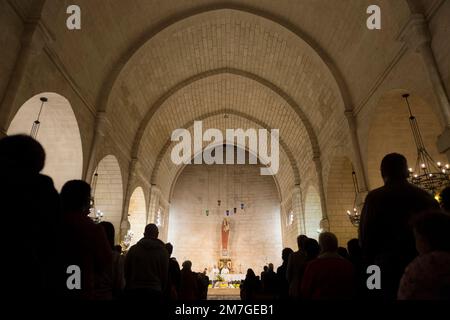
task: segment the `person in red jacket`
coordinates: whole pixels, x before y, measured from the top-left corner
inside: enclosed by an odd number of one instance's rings
[[[355,280],[354,269],[351,263],[342,257],[337,253],[338,247],[338,242],[336,236],[332,233],[328,232],[320,233],[319,240],[319,244],[321,249],[321,253],[318,258],[309,262],[306,268],[301,285],[301,295],[303,299],[323,300],[342,299],[351,299],[354,294]]]

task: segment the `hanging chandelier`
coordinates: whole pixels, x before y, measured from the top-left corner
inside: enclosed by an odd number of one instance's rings
[[[35,139],[37,138],[38,130],[39,132],[40,122],[40,118],[43,108],[44,104],[49,100],[45,97],[40,97],[41,105],[36,119],[33,123],[30,134],[31,137]]]
[[[356,174],[354,170],[352,170],[352,179],[354,188],[355,196],[353,204],[353,209],[351,210],[347,210],[347,214],[349,218],[351,223],[356,227],[358,227],[360,222],[360,214],[358,209],[357,202],[359,191],[359,189]]]
[[[409,176],[408,181],[413,184],[429,193],[438,200],[439,194],[446,186],[450,186],[450,171],[449,164],[444,164],[440,162],[435,162],[427,151],[425,147],[417,121],[415,117],[412,113],[410,105],[408,100],[409,94],[403,94],[402,96],[405,100],[409,113],[409,121],[417,151],[417,160],[414,168],[409,168]]]

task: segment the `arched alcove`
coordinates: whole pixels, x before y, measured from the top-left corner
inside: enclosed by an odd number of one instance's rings
[[[170,209],[168,239],[174,246],[174,255],[181,261],[188,259],[192,261],[197,270],[213,267],[221,256],[221,224],[225,217],[230,221],[229,254],[233,264],[233,273],[245,273],[246,268],[254,268],[258,269],[265,264],[271,262],[277,265],[281,263],[280,256],[282,245],[279,196],[273,177],[260,175],[260,166],[247,164],[239,165],[202,165],[186,165],[175,183]],[[240,208],[240,203],[244,203],[244,210]],[[226,216],[226,209],[230,210],[230,215]],[[217,200],[221,200],[220,207]],[[232,213],[236,207],[236,214]]]
[[[357,237],[357,228],[352,225],[346,213],[348,210],[352,210],[354,205],[355,195],[352,177],[352,165],[348,157],[333,157],[333,159],[328,177],[327,192],[327,206],[330,231],[334,233],[337,237],[340,245],[345,247],[348,240]]]
[[[130,225],[130,229],[133,235],[130,246],[134,244],[142,238],[146,224],[146,207],[145,196],[142,187],[137,187],[132,194],[130,199],[128,211],[128,218]]]
[[[367,165],[368,179],[369,189],[374,189],[383,185],[379,168],[382,159],[386,154],[394,152],[403,154],[407,158],[409,167],[414,167],[416,162],[417,155],[417,151],[409,123],[409,115],[407,106],[402,96],[405,92],[404,90],[391,90],[383,95],[377,105],[375,115],[371,122],[368,138]],[[439,153],[436,146],[436,140],[441,131],[438,119],[434,112],[432,107],[425,101],[415,94],[411,94],[409,100],[412,111],[416,118],[421,132],[424,144],[431,156],[435,159],[444,159]]]
[[[115,226],[116,242],[119,241],[118,236],[120,229],[120,225],[122,217],[123,191],[122,177],[119,163],[116,157],[112,155],[106,155],[99,163],[96,172],[98,174],[96,182],[94,187],[93,194],[95,202],[95,209],[100,210],[103,214],[103,220],[111,222]]]
[[[311,238],[317,239],[318,237],[320,226],[320,222],[322,218],[322,213],[319,193],[317,191],[313,186],[309,186],[307,190],[305,201],[304,220],[306,235]]]
[[[37,118],[42,104],[40,98],[44,97],[48,99],[41,111],[39,120],[40,122],[39,129],[36,138],[44,147],[46,154],[46,160],[43,173],[50,176],[53,180],[56,188],[60,190],[63,184],[69,180],[81,178],[83,167],[83,156],[81,139],[78,124],[70,103],[66,98],[56,93],[48,92],[44,92],[32,97],[22,105],[11,122],[7,131],[7,135],[22,134],[30,134],[33,123]]]

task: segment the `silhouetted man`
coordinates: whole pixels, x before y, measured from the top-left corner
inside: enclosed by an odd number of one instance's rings
[[[169,255],[168,280],[168,296],[170,300],[177,300],[178,298],[178,294],[180,290],[181,280],[181,275],[179,263],[177,261],[175,257],[171,257],[173,250],[173,245],[170,243],[166,243],[165,246],[167,250]]]
[[[414,236],[410,223],[413,217],[428,209],[439,208],[437,202],[426,192],[407,182],[408,170],[406,158],[399,154],[394,153],[384,156],[381,165],[381,173],[385,185],[368,193],[362,212],[359,233],[359,237],[364,256],[368,264],[377,264],[381,270],[381,297],[385,299],[395,299],[401,276],[407,264],[413,260],[416,255]]]
[[[354,298],[355,288],[354,279],[355,277],[353,265],[349,261],[338,254],[338,241],[335,235],[329,232],[324,232],[319,235],[319,243],[321,252],[317,259],[310,261],[307,265],[301,283],[301,295],[303,299],[322,300],[349,299]]]
[[[276,274],[277,274],[278,288],[278,290],[279,298],[284,300],[288,298],[289,294],[289,284],[287,280],[287,267],[289,258],[293,251],[291,248],[284,248],[282,251],[282,265],[278,267]]]
[[[304,253],[305,241],[308,239],[306,235],[299,235],[297,238],[297,244],[299,250],[291,254],[288,261],[287,272],[287,279],[289,283],[289,294],[290,298],[297,299],[300,297],[299,286],[300,288],[301,275],[301,271],[304,265],[307,261],[307,257],[305,251]]]
[[[2,287],[9,298],[31,299],[36,298],[47,298],[57,296],[57,286],[60,279],[56,277],[58,273],[58,253],[60,221],[60,205],[59,196],[50,177],[39,173],[44,167],[46,155],[41,144],[29,136],[23,135],[14,135],[0,139],[0,189],[2,220],[2,236],[5,241],[10,241],[4,248],[3,256],[5,260],[2,265]]]
[[[158,239],[159,230],[155,224],[150,224],[145,227],[144,237],[136,244],[130,248],[126,256],[125,263],[126,293],[129,298],[148,299],[155,302],[162,299],[168,284],[169,255],[164,243]]]
[[[60,194],[63,213],[64,249],[62,253],[64,257],[65,267],[72,265],[79,266],[81,273],[81,290],[67,290],[66,294],[71,297],[91,300],[98,299],[97,292],[99,281],[112,265],[112,249],[103,228],[97,224],[88,216],[90,211],[91,190],[90,185],[83,181],[79,180],[71,180],[64,184]]]

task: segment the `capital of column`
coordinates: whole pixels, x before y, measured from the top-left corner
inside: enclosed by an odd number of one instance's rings
[[[408,21],[405,25],[401,30],[397,38],[397,39],[406,43],[409,49],[416,52],[421,50],[424,46],[428,46],[431,40],[431,38],[425,18],[423,14],[415,13],[410,16]]]
[[[103,137],[104,136],[105,136],[107,131],[111,126],[111,124],[107,116],[106,112],[102,111],[101,112],[97,112],[96,117],[95,125],[96,127],[95,129],[98,134]]]

